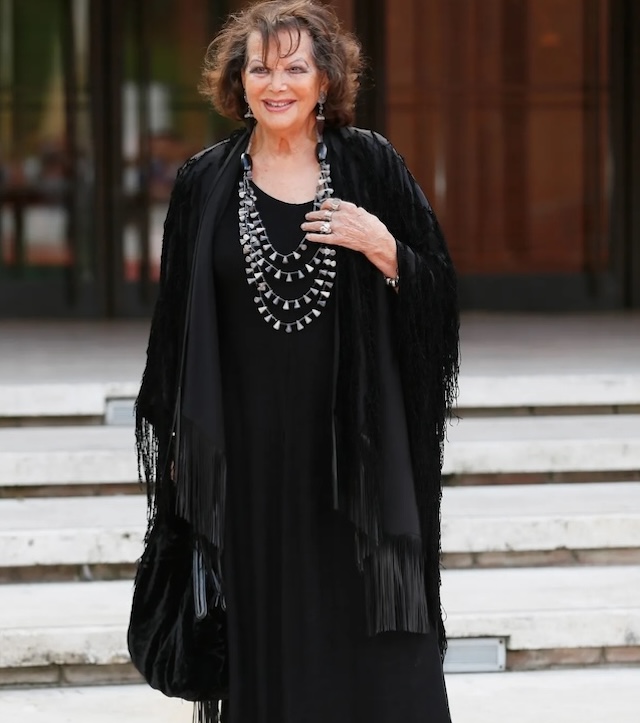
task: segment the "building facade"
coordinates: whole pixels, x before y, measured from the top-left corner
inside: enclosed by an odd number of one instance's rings
[[[369,62],[358,113],[358,124],[378,129],[392,140],[427,193],[445,230],[460,277],[462,306],[468,309],[563,311],[636,308],[640,306],[640,4],[634,0],[333,0],[344,23],[361,37]],[[240,0],[0,0],[0,317],[130,317],[150,314],[156,290],[163,222],[176,169],[185,157],[227,134],[232,126],[209,109],[195,91],[204,50],[227,14],[245,4]]]

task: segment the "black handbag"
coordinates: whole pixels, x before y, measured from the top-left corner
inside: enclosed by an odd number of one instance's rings
[[[217,701],[226,699],[228,694],[228,666],[226,612],[222,607],[214,576],[207,568],[202,550],[193,543],[188,524],[176,517],[158,517],[154,523],[137,570],[128,633],[128,646],[133,664],[150,686],[168,696],[193,701]]]

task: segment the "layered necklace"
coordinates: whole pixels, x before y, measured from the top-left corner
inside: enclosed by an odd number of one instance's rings
[[[239,237],[244,257],[247,282],[255,291],[254,302],[262,318],[276,330],[288,333],[302,330],[320,316],[330,297],[336,275],[336,250],[330,246],[308,242],[303,237],[296,249],[286,254],[278,252],[271,243],[257,208],[255,192],[252,183],[252,162],[249,145],[246,152],[241,155],[242,178],[239,184]],[[316,152],[320,168],[320,173],[313,207],[315,211],[319,210],[323,202],[333,194],[326,144],[319,139]]]

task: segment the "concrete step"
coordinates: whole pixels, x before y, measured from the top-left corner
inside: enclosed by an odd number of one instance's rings
[[[471,674],[449,675],[446,680],[453,723],[576,723],[636,723],[640,706],[640,668],[618,668],[524,672],[511,672],[496,674]]]
[[[640,482],[611,482],[611,483],[446,487],[443,492],[442,515],[442,546],[445,567],[591,563],[640,562]]]
[[[507,668],[535,668],[541,659],[545,664],[614,662],[640,662],[640,566],[528,568],[444,571],[443,577],[443,606],[447,614],[447,629],[451,638],[506,638]]]
[[[0,720],[7,723],[99,723],[112,723],[117,720],[133,723],[191,723],[193,707],[189,702],[168,698],[144,685],[106,685],[95,687],[76,687],[14,690],[0,690]]]
[[[491,486],[487,487],[446,487],[443,494],[443,549],[446,567],[461,566],[464,562],[451,556],[469,556],[464,566],[509,564],[508,558],[518,553],[547,552],[564,552],[555,562],[584,561],[584,552],[593,550],[604,552],[637,549],[640,538],[640,482],[595,484]],[[135,562],[141,554],[143,537],[146,527],[146,501],[142,495],[10,499],[0,500],[0,568],[15,567],[85,565],[115,565]]]
[[[551,416],[504,418],[477,418],[461,419],[449,427],[447,436],[449,443],[446,449],[443,470],[444,474],[460,476],[473,475],[578,473],[639,471],[640,467],[640,414],[620,414],[619,415]]]
[[[640,415],[621,414],[557,417],[473,418],[461,420],[449,427],[443,473],[459,477],[467,475],[489,475],[616,472],[637,474],[640,469]],[[71,485],[134,482],[137,478],[133,431],[128,427],[44,427],[0,429],[0,486],[23,487],[49,485]]]
[[[507,414],[514,411],[544,414],[546,409],[573,410],[576,414],[591,409],[611,411],[640,408],[640,374],[627,373],[609,374],[519,374],[513,372],[504,376],[474,375],[461,374],[458,407],[462,414],[467,410],[490,413],[500,410]],[[132,406],[139,388],[139,379],[133,378],[128,381],[70,381],[0,384],[0,418],[20,420],[35,419],[104,419],[109,401],[120,400]]]
[[[497,674],[462,674],[445,676],[453,723],[495,723],[499,721],[525,723],[600,723],[607,721],[618,723],[636,723],[640,703],[639,670],[635,668],[601,668],[582,670],[562,670],[538,672],[512,672]],[[76,687],[0,691],[0,721],[26,723],[111,723],[115,720],[125,720],[129,723],[191,723],[192,706],[188,703],[167,698],[143,685]]]
[[[0,385],[0,418],[22,420],[33,418],[44,420],[51,418],[59,419],[68,418],[74,419],[87,418],[91,420],[104,419],[107,412],[108,402],[112,400],[126,400],[131,407],[138,392],[139,382],[83,382],[19,384]]]
[[[0,500],[0,567],[60,566],[71,565],[103,565],[133,563],[141,556],[142,542],[146,528],[146,498],[142,495],[120,495],[116,496],[8,499]]]
[[[9,428],[0,429],[0,486],[83,485],[88,484],[131,483],[138,480],[134,433],[130,427],[109,427],[103,426],[81,427],[55,427]]]
[[[615,662],[621,656],[627,661],[640,662],[640,566],[620,567],[486,570],[478,571],[445,571],[443,577],[443,602],[447,615],[447,627],[450,638],[506,638],[507,667],[531,667],[531,660],[523,660],[523,654],[554,653],[559,664],[566,649],[587,654],[598,651],[596,662]],[[30,668],[42,669],[51,666],[127,666],[126,630],[132,593],[132,581],[0,585],[0,625],[3,641],[0,651],[0,669],[22,669],[27,676]]]
[[[460,376],[458,406],[459,410],[523,410],[541,413],[546,409],[572,409],[576,412],[590,408],[601,408],[614,411],[626,407],[640,407],[640,373],[596,374],[590,373],[576,374],[565,373],[553,374],[518,374],[513,370],[507,375],[470,375],[463,372]]]

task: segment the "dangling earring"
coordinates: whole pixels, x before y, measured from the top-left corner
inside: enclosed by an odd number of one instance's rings
[[[255,120],[255,116],[253,114],[250,105],[249,107],[247,96],[245,91],[244,98],[244,99],[247,104],[247,111],[244,115],[245,120]]]
[[[327,97],[326,93],[322,90],[318,102],[318,108],[316,118],[317,144],[316,149],[316,153],[318,160],[321,164],[326,161],[327,155],[327,147],[324,141],[323,137],[325,125],[324,107]]]
[[[326,93],[322,91],[319,97],[318,104],[318,108],[316,118],[316,122],[317,136],[318,142],[321,142],[324,132],[325,124],[324,107],[327,97]]]

